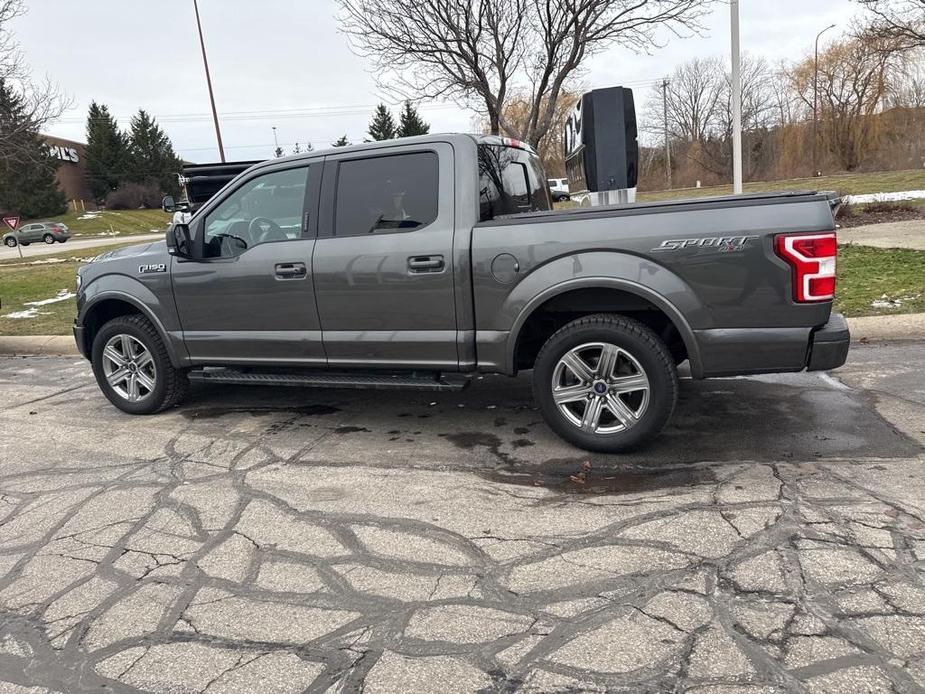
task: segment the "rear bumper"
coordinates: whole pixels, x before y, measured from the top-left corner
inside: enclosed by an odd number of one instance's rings
[[[693,373],[694,378],[732,376],[752,374],[827,370],[837,368],[846,362],[850,338],[846,320],[841,314],[832,313],[827,324],[817,328],[772,328],[716,329],[695,331],[703,367],[701,373]]]
[[[809,355],[807,367],[809,371],[814,371],[834,369],[840,367],[846,362],[849,349],[850,337],[848,325],[844,315],[833,312],[828,323],[813,333],[811,337]]]

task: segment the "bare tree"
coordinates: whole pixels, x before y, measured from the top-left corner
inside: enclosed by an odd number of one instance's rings
[[[657,47],[657,31],[663,28],[679,36],[699,29],[698,19],[706,12],[711,0],[339,0],[342,25],[356,49],[373,60],[382,86],[409,98],[446,98],[471,106],[488,119],[492,134],[504,133],[538,146],[555,122],[557,102],[588,57],[610,46],[619,45],[642,51]],[[514,95],[529,100],[528,116],[518,125],[507,121],[504,115],[506,102]]]
[[[61,93],[57,86],[48,80],[37,82],[33,80],[15,38],[10,29],[10,22],[25,12],[24,0],[0,0],[0,86],[15,97],[16,111],[12,112],[6,107],[0,113],[0,160],[8,165],[37,164],[43,163],[31,139],[50,121],[58,117],[70,105],[70,101]]]
[[[856,0],[873,14],[873,21],[866,27],[866,31],[871,35],[883,38],[890,38],[896,42],[895,46],[900,49],[907,49],[925,46],[925,0]]]
[[[829,151],[843,168],[850,171],[858,167],[876,143],[877,121],[873,116],[881,109],[884,100],[890,91],[890,81],[897,54],[897,43],[892,39],[868,35],[864,38],[849,38],[833,45],[820,55],[818,71],[818,93],[820,124],[820,132]],[[814,95],[814,65],[811,57],[793,66],[790,79],[795,91],[806,106],[811,109]]]
[[[676,68],[668,80],[667,90],[660,85],[653,88],[645,120],[648,128],[661,131],[663,127],[664,113],[667,106],[668,131],[672,140],[690,143],[703,141],[716,125],[723,94],[723,64],[721,59],[714,57],[692,59]],[[655,123],[661,124],[656,128]]]

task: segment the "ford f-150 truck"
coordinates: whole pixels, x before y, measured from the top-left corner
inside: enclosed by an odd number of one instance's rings
[[[531,371],[535,399],[551,429],[585,450],[621,451],[656,436],[670,418],[678,396],[678,365],[687,361],[692,378],[836,368],[845,362],[850,341],[845,319],[832,311],[836,256],[832,195],[812,193],[766,194],[553,211],[546,179],[536,154],[522,143],[497,137],[452,134],[377,142],[261,162],[233,179],[183,224],[172,224],[165,241],[107,252],[79,270],[75,338],[107,399],[123,411],[142,415],[180,404],[191,381],[243,384],[446,389],[461,388],[468,374]]]

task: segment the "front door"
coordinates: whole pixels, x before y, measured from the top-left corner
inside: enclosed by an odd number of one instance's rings
[[[311,277],[314,230],[322,162],[312,163],[291,163],[268,170],[259,170],[203,209],[190,227],[194,236],[195,260],[174,257],[171,270],[174,294],[187,350],[194,363],[234,363],[262,365],[323,365],[325,361]]]
[[[362,366],[446,369],[458,369],[453,259],[454,207],[453,149],[447,144],[433,143],[327,156],[321,218],[313,263],[316,295],[326,354],[330,366]]]

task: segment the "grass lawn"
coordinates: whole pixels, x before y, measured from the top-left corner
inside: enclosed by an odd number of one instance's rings
[[[837,296],[835,308],[849,316],[882,315],[905,313],[925,312],[925,251],[882,249],[846,245],[839,250]],[[26,303],[54,298],[61,290],[74,292],[76,270],[82,262],[66,252],[42,258],[42,260],[57,259],[63,262],[34,265],[23,264],[17,260],[0,262],[0,335],[55,334],[69,334],[75,313],[75,304],[73,298],[37,306],[27,306]],[[80,251],[80,256],[86,258],[120,246],[107,246]],[[8,314],[33,309],[34,318],[8,318]],[[879,308],[871,305],[876,301],[885,301]],[[891,301],[899,300],[899,305],[892,305]]]
[[[15,259],[0,261],[0,335],[46,335],[69,334],[77,310],[74,297],[37,306],[30,306],[26,303],[56,298],[59,293],[76,292],[76,269],[87,259],[106,251],[133,244],[125,243],[91,248],[39,257],[40,264],[31,264],[30,260]],[[6,317],[11,313],[20,313],[28,310],[33,317],[19,318]]]
[[[925,312],[925,251],[898,249],[880,249],[853,245],[840,247],[838,259],[838,274],[835,309],[849,316],[862,316]],[[871,305],[878,301],[877,308]]]
[[[171,215],[160,210],[126,210],[112,211],[102,210],[97,212],[75,213],[69,210],[66,214],[42,219],[61,222],[68,226],[72,234],[82,236],[101,236],[140,234],[166,230]],[[23,220],[22,225],[29,222]]]
[[[752,182],[744,184],[744,192],[748,193],[774,191],[797,190],[833,190],[840,194],[864,194],[925,189],[925,169],[913,170],[849,174],[849,173],[813,178],[806,178],[764,182]],[[637,200],[641,202],[659,200],[725,195],[732,195],[732,184],[715,186],[658,191],[637,191]]]

